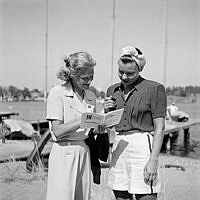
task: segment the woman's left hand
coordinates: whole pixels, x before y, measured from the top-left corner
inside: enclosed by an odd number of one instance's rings
[[[105,129],[106,129],[104,125],[98,125],[98,127],[94,129],[94,133],[97,134],[104,134],[105,133]]]
[[[146,184],[150,185],[153,180],[154,182],[157,177],[157,176],[158,160],[149,160],[146,165],[144,169],[144,180]]]

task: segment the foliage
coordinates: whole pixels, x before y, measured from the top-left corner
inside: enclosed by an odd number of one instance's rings
[[[29,88],[25,87],[23,88],[25,89],[20,89],[12,85],[11,85],[7,87],[0,86],[0,97],[5,98],[11,97],[15,100],[25,99],[28,98],[32,98],[31,92],[32,93],[39,93],[41,98],[44,95],[43,92],[38,89],[29,90]],[[166,90],[167,95],[172,95],[185,97],[186,96],[195,95],[199,93],[200,93],[200,86],[189,86],[183,87],[177,86],[173,86],[171,87],[167,87]],[[101,99],[105,98],[105,93],[106,92],[97,90],[94,86],[91,86],[90,89],[96,96],[97,98],[101,98]]]
[[[182,87],[178,87],[172,86],[174,87],[167,87],[166,90],[167,95],[172,95],[185,97],[186,96],[195,95],[199,93],[200,93],[200,87],[198,86],[190,86]]]
[[[32,93],[36,93],[41,94],[38,96],[42,97],[44,95],[42,91],[40,91],[37,89],[29,90],[29,88],[25,87],[22,89],[20,89],[12,85],[6,87],[0,86],[0,97],[2,97],[2,99],[7,101],[10,97],[11,98],[16,101],[26,99],[31,99],[32,97]]]
[[[31,96],[29,89],[26,87],[25,86],[22,92],[24,100],[25,99],[28,97],[29,99]]]

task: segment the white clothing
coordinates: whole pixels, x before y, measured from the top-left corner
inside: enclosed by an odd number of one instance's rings
[[[88,136],[89,129],[83,129],[79,128],[78,130],[68,133],[62,137],[62,139],[53,144],[49,159],[48,179],[47,192],[46,200],[89,200],[90,198],[91,171],[90,154],[88,147],[84,141]],[[93,112],[95,107],[95,95],[90,91],[85,91],[84,99],[81,101],[78,97],[73,91],[70,83],[66,83],[66,84],[53,87],[50,92],[47,101],[47,120],[61,120],[65,123],[69,123],[72,122],[78,118],[80,119],[82,112]],[[52,132],[52,137],[55,142],[56,140],[55,136]]]
[[[175,105],[173,104],[169,106],[166,108],[170,110],[170,114],[172,115],[176,115],[177,111],[178,111],[178,107]]]
[[[75,93],[73,92],[72,87],[70,83],[65,83],[67,84],[54,86],[50,91],[47,101],[47,117],[45,117],[49,120],[61,120],[65,122],[63,123],[68,123],[72,122],[78,118],[80,118],[82,113],[85,112],[94,112],[96,101],[95,102],[96,97],[95,96],[91,91],[87,90],[85,92],[84,98],[82,102],[79,99]],[[79,129],[75,131],[70,134],[69,133],[65,136],[61,138],[65,139],[64,138],[68,140],[83,140],[87,138],[88,130],[79,128]],[[53,140],[56,141],[56,139],[54,135],[52,135]]]
[[[48,174],[48,187],[46,199],[47,200],[90,200],[91,177],[90,160],[89,150],[86,144],[82,141],[71,141],[71,145],[69,141],[68,145],[63,146],[54,142],[49,159]],[[76,144],[72,143],[76,142]]]
[[[116,135],[115,143],[114,143],[112,156],[111,167],[109,171],[108,178],[108,186],[114,190],[118,190],[127,191],[132,194],[147,194],[156,193],[160,192],[160,180],[159,175],[155,182],[151,185],[147,185],[144,181],[144,168],[150,156],[151,149],[153,137],[149,132],[141,133],[137,132],[130,135]]]

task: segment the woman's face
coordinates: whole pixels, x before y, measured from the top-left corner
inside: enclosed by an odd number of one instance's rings
[[[126,87],[127,87],[136,81],[139,76],[139,72],[137,64],[134,62],[124,64],[124,63],[120,61],[119,64],[118,71],[118,75],[121,80],[121,81],[125,88]]]
[[[94,73],[94,67],[89,67],[91,68],[85,68],[80,71],[82,72],[78,74],[73,76],[72,78],[75,85],[79,88],[83,90],[85,90],[89,89],[91,83],[93,79]]]

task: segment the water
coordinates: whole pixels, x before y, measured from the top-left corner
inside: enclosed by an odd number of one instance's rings
[[[41,120],[45,119],[46,111],[46,106],[44,102],[28,101],[26,102],[0,102],[0,111],[4,111],[17,112],[19,113],[19,117],[28,121],[35,120]],[[184,151],[185,150],[183,146],[183,134],[179,134],[179,136],[176,148],[173,154],[181,156],[185,156],[193,158],[197,158],[200,159],[200,126],[195,126],[190,129],[190,142],[190,151],[189,153]],[[192,118],[200,121],[200,101],[199,101],[195,103],[176,103],[179,108],[179,109],[189,114],[190,117]]]
[[[19,117],[22,119],[29,121],[34,120],[41,120],[45,119],[46,111],[46,105],[44,102],[40,101],[25,101],[21,102],[0,102],[0,111],[4,111],[15,112],[19,113]]]

